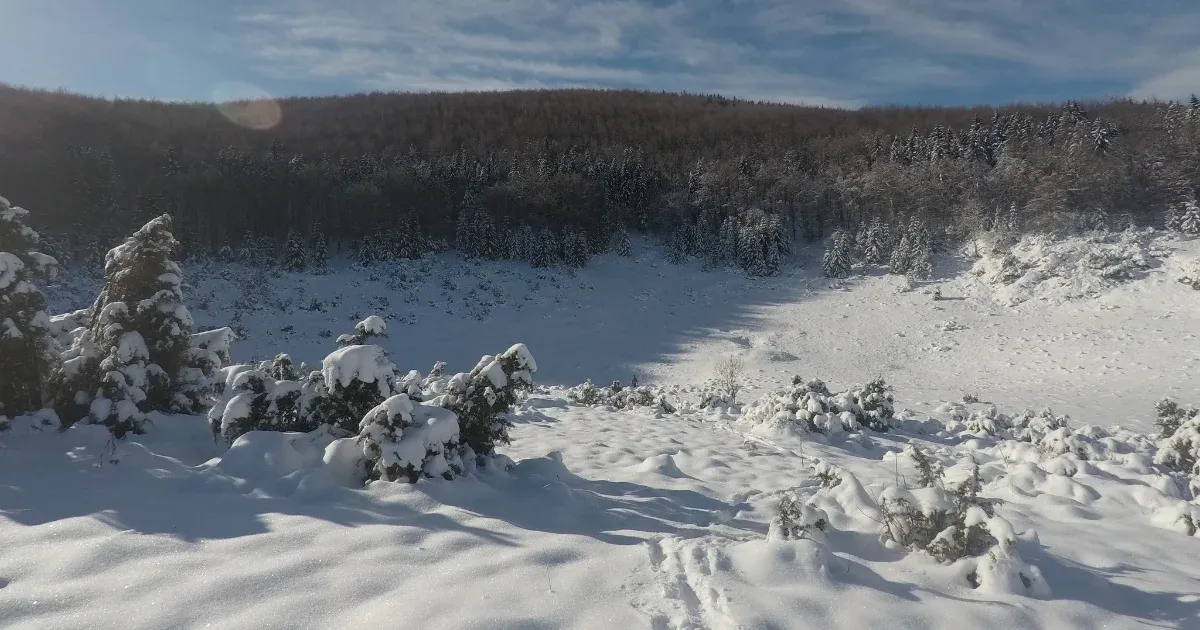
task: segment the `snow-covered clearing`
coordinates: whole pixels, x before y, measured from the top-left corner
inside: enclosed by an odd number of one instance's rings
[[[906,292],[904,278],[873,270],[841,282],[822,278],[816,257],[774,278],[748,278],[740,274],[667,264],[653,247],[638,247],[633,258],[604,255],[582,269],[534,269],[520,263],[466,262],[454,257],[379,265],[364,271],[343,265],[326,275],[248,270],[234,264],[219,267],[185,266],[189,305],[199,327],[233,326],[244,337],[233,346],[233,360],[269,359],[281,351],[314,366],[334,348],[333,339],[373,313],[389,319],[389,337],[378,341],[400,368],[426,370],[439,360],[456,369],[469,369],[483,352],[495,352],[517,340],[527,344],[539,357],[541,384],[575,385],[589,378],[600,385],[637,376],[642,383],[696,384],[710,377],[717,362],[733,354],[745,362],[749,397],[800,374],[844,387],[880,376],[896,387],[901,404],[913,407],[972,394],[1007,409],[1049,406],[1080,421],[1147,428],[1155,399],[1200,395],[1200,294],[1177,280],[1193,258],[1200,257],[1200,242],[1164,240],[1155,247],[1178,250],[1131,282],[1108,288],[1074,269],[1058,270],[1074,280],[1067,282],[1043,269],[1040,281],[997,288],[969,272],[971,261],[955,256],[940,257],[935,280]],[[78,277],[49,293],[56,313],[85,307],[95,293],[95,285]],[[1078,241],[1040,255],[1061,269],[1062,250],[1078,253]],[[934,301],[929,293],[937,287],[945,299]],[[1099,295],[1068,299],[1090,289]]]
[[[427,370],[438,359],[467,370],[481,355],[524,341],[537,357],[541,385],[638,380],[673,386],[680,414],[571,405],[563,388],[543,388],[519,405],[512,444],[501,449],[517,465],[467,478],[345,487],[322,435],[252,432],[224,450],[200,416],[156,416],[146,435],[112,443],[104,427],[79,425],[65,432],[42,431],[23,418],[0,438],[0,626],[18,628],[336,628],[372,626],[416,628],[1092,628],[1200,628],[1200,537],[1188,536],[1179,518],[1197,507],[1152,461],[1153,441],[1127,431],[1078,429],[1083,424],[1151,431],[1154,401],[1167,396],[1200,403],[1200,294],[1176,278],[1200,243],[1168,241],[1178,251],[1118,287],[1062,288],[1017,287],[1024,299],[1012,306],[961,258],[942,257],[935,282],[905,292],[903,279],[874,272],[832,285],[808,265],[771,280],[669,265],[645,247],[633,259],[602,257],[577,272],[442,260],[310,275],[185,266],[193,315],[199,325],[236,325],[245,339],[234,346],[234,359],[268,358],[283,350],[315,367],[353,323],[375,313],[388,319],[388,337],[376,340],[400,368]],[[880,542],[880,502],[888,486],[912,487],[918,477],[912,458],[899,452],[912,439],[946,467],[946,484],[959,484],[978,463],[983,492],[1012,532],[1010,551],[948,564]],[[801,376],[822,378],[837,390],[881,375],[894,389],[906,420],[892,433],[799,434],[722,409],[697,410],[686,386],[705,384],[717,363],[731,355],[745,362],[748,402]],[[1028,443],[986,435],[958,419],[989,406],[950,404],[969,392],[1007,412],[1046,406],[1071,415],[1073,429]],[[768,528],[786,494],[824,511],[830,528],[801,540],[768,539]],[[50,293],[57,313],[79,307],[96,291],[74,277]],[[826,488],[816,473],[832,470],[841,482]]]

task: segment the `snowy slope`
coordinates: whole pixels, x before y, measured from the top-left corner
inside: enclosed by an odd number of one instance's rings
[[[1011,288],[989,285],[968,272],[972,261],[949,256],[940,259],[935,280],[908,292],[903,279],[874,270],[835,284],[820,276],[816,260],[805,260],[776,278],[749,279],[739,274],[667,264],[654,248],[638,247],[632,259],[604,255],[577,272],[561,268],[540,270],[510,263],[469,263],[451,257],[353,270],[344,264],[328,275],[260,272],[236,266],[185,266],[189,304],[199,327],[232,325],[245,337],[233,347],[234,361],[269,358],[282,351],[313,366],[335,347],[333,340],[367,315],[380,314],[389,319],[389,338],[379,341],[400,368],[426,371],[439,359],[452,369],[468,369],[484,352],[497,352],[518,340],[532,347],[544,366],[538,378],[542,384],[574,385],[590,377],[600,385],[637,376],[642,383],[697,384],[711,377],[714,365],[731,354],[744,360],[752,395],[799,373],[847,385],[880,376],[898,388],[902,404],[959,399],[967,392],[1012,409],[1047,406],[1081,421],[1147,427],[1153,401],[1166,397],[1191,398],[1198,390],[1196,371],[1200,366],[1200,293],[1177,281],[1183,266],[1200,255],[1200,241],[1158,240],[1154,247],[1175,251],[1131,282],[1109,287],[1091,298],[1065,299],[1096,281],[1055,282],[1010,306]],[[86,306],[96,291],[86,280],[71,276],[68,283],[48,292],[58,313]],[[1050,250],[1058,268],[1069,267],[1062,260],[1083,250],[1075,239]],[[938,287],[946,299],[934,302],[927,292]]]
[[[1083,423],[1149,431],[1153,402],[1165,395],[1200,403],[1196,364],[1200,359],[1200,293],[1177,281],[1200,242],[1162,241],[1154,246],[1176,250],[1127,283],[1109,286],[1090,281],[1032,287],[1018,304],[959,257],[940,259],[937,279],[913,290],[873,269],[837,284],[816,276],[812,263],[767,280],[666,264],[648,247],[631,259],[604,256],[578,272],[439,259],[316,276],[185,265],[197,325],[236,325],[242,334],[233,359],[265,358],[283,350],[313,366],[363,317],[376,313],[388,319],[388,337],[379,341],[402,372],[446,359],[451,370],[468,369],[480,355],[524,341],[537,357],[542,385],[638,380],[664,384],[681,414],[573,406],[562,388],[543,389],[521,405],[508,454],[516,468],[460,480],[349,487],[320,434],[250,433],[228,450],[216,446],[202,417],[156,417],[147,435],[113,444],[102,427],[78,426],[64,433],[41,431],[31,419],[19,419],[0,441],[0,628],[314,628],[375,626],[427,628],[1013,628],[1200,628],[1200,539],[1182,532],[1178,516],[1197,508],[1151,461],[1152,441],[1127,431],[1078,429]],[[887,487],[915,481],[913,463],[898,451],[915,439],[947,467],[947,483],[960,481],[975,461],[998,514],[1012,524],[1020,561],[1036,567],[1047,591],[971,588],[963,568],[880,543],[878,502]],[[732,410],[696,411],[700,386],[729,355],[747,365],[747,402],[799,375],[824,378],[835,390],[882,375],[908,412],[903,432],[827,437],[756,425]],[[970,431],[960,420],[972,407],[953,404],[968,392],[1009,412],[1046,405],[1071,416],[1089,461]],[[810,541],[768,540],[768,528],[785,493],[822,506],[833,530]],[[48,292],[58,313],[85,305],[95,292],[86,279],[73,276]],[[823,489],[816,463],[841,471],[842,484]],[[1049,252],[1068,261],[1071,242]]]

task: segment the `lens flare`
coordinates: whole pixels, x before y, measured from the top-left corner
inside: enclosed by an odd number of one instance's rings
[[[282,109],[278,102],[266,91],[254,85],[238,82],[228,82],[217,85],[213,92],[213,100],[217,103],[216,107],[228,120],[241,126],[257,130],[268,130],[278,125],[282,119]]]

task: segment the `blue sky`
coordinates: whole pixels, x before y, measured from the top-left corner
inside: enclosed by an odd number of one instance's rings
[[[579,86],[721,93],[745,98],[834,105],[991,103],[1119,96],[1182,98],[1200,90],[1200,0],[685,0],[488,0],[0,0],[0,82],[102,95],[187,100],[207,100],[261,93],[279,96],[342,93],[367,90],[448,91]]]

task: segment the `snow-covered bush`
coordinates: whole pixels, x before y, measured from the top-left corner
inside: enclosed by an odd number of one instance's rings
[[[37,251],[39,235],[23,223],[28,211],[11,205],[7,199],[0,197],[0,415],[14,416],[41,409],[46,401],[46,383],[57,360],[50,320],[45,311],[45,298],[35,283],[52,275],[57,264],[53,258]]]
[[[598,388],[590,380],[568,390],[567,395],[568,399],[578,404],[593,406],[605,406],[617,409],[632,409],[638,407],[650,407],[657,406],[662,407],[661,401],[665,401],[665,393],[654,386],[623,387],[619,382],[615,382],[607,388]]]
[[[1032,234],[1024,236],[1012,247],[984,239],[980,241],[981,256],[973,265],[971,272],[1002,300],[1014,305],[1033,299],[1062,301],[1095,295],[1130,279],[1149,268],[1156,256],[1154,242],[1157,236],[1152,230],[1127,230],[1120,232],[1094,232],[1067,238],[1058,238],[1045,234]]]
[[[1000,412],[994,405],[984,410],[973,410],[963,421],[963,427],[967,432],[977,436],[985,435],[1031,443],[1039,443],[1044,436],[1057,429],[1066,427],[1070,420],[1069,416],[1055,414],[1049,407],[1038,410],[1025,410],[1012,417]]]
[[[913,460],[918,472],[918,488],[930,488],[940,484],[944,474],[942,463],[933,459],[914,442],[910,441],[905,447],[905,451]]]
[[[1172,471],[1187,476],[1189,488],[1194,496],[1200,497],[1200,415],[1194,410],[1188,410],[1177,416],[1179,423],[1170,434],[1159,441],[1155,462],[1166,466]],[[1169,422],[1162,426],[1164,431],[1172,424]]]
[[[256,367],[238,371],[231,374],[222,396],[209,412],[208,417],[215,437],[219,437],[231,444],[240,436],[251,431],[311,431],[317,428],[312,416],[306,413],[302,400],[303,383],[298,380],[287,355],[280,355],[270,362],[262,362]]]
[[[344,334],[338,337],[337,342],[340,346],[361,345],[365,345],[372,339],[376,337],[386,337],[386,331],[387,327],[385,322],[380,316],[370,316],[365,319],[357,323],[353,334]]]
[[[972,527],[984,526],[989,537],[997,542],[983,555],[976,558],[966,558],[959,561],[959,569],[964,572],[964,579],[975,589],[993,594],[1018,594],[1045,598],[1051,595],[1050,589],[1038,567],[1025,562],[1016,551],[1017,537],[1011,523],[999,516],[982,519],[982,514],[975,511],[967,522]]]
[[[328,355],[322,362],[319,378],[312,379],[315,387],[324,390],[324,394],[312,402],[312,411],[321,423],[325,423],[351,434],[355,433],[363,416],[393,394],[393,385],[396,379],[395,366],[390,362],[384,349],[374,345],[347,345]]]
[[[837,486],[843,481],[839,469],[823,461],[818,461],[813,467],[814,475],[821,483],[822,487],[827,488],[832,488]]]
[[[879,502],[884,522],[881,539],[915,550],[926,551],[940,562],[951,562],[967,556],[978,556],[988,551],[997,541],[989,535],[985,522],[994,515],[993,503],[978,496],[981,488],[977,466],[970,477],[953,490],[947,490],[937,483],[917,489],[909,489],[893,486],[883,491]]]
[[[499,356],[484,356],[470,373],[459,373],[449,379],[442,394],[431,400],[432,404],[451,410],[458,417],[462,441],[480,456],[493,455],[496,445],[510,442],[508,432],[513,423],[507,416],[519,393],[532,388],[532,378],[537,369],[536,362],[524,344],[515,344]]]
[[[369,477],[374,480],[415,482],[422,477],[439,477],[451,479],[464,473],[459,423],[454,413],[446,409],[414,402],[405,394],[398,394],[387,399],[366,414],[361,422],[357,440],[369,462]]]
[[[1172,436],[1186,422],[1197,416],[1199,410],[1192,408],[1180,407],[1176,402],[1169,399],[1162,399],[1155,404],[1156,418],[1154,425],[1159,429],[1161,438],[1166,438]]]
[[[1196,290],[1200,291],[1200,257],[1194,257],[1187,260],[1181,264],[1178,277],[1178,281]]]
[[[730,403],[734,402],[742,387],[745,367],[744,362],[736,357],[731,356],[724,359],[717,364],[714,373],[716,385],[728,399]]]
[[[823,509],[800,501],[794,494],[788,493],[781,500],[778,510],[778,514],[769,525],[768,538],[783,540],[796,540],[821,536],[830,529],[829,518],[827,514]]]
[[[603,401],[605,397],[601,393],[599,389],[588,379],[584,383],[569,390],[567,394],[569,400],[574,403],[586,406],[593,406],[598,404]]]
[[[746,407],[742,421],[754,424],[768,424],[794,427],[804,431],[814,431],[828,434],[846,431],[857,431],[865,427],[875,431],[885,432],[893,425],[894,401],[890,389],[883,380],[878,379],[836,394],[830,393],[825,383],[819,380],[806,381],[796,376],[791,386],[765,395]]]

